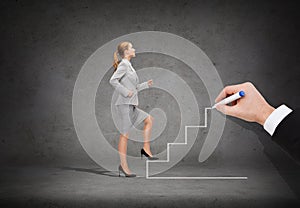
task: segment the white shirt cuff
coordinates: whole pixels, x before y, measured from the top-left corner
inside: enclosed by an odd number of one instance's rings
[[[274,133],[276,129],[279,124],[288,114],[292,112],[292,110],[285,105],[283,104],[272,112],[266,120],[263,126],[266,131],[272,136]]]

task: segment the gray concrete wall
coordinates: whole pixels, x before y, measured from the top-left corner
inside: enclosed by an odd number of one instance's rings
[[[37,164],[56,165],[85,165],[93,163],[80,145],[73,125],[72,114],[72,93],[77,76],[83,64],[93,52],[110,40],[129,33],[141,31],[162,31],[176,34],[191,41],[203,50],[213,62],[225,85],[249,81],[253,82],[271,104],[275,106],[285,103],[292,107],[298,106],[300,97],[297,91],[300,87],[299,54],[299,15],[295,3],[250,1],[246,2],[238,1],[79,1],[65,2],[61,1],[1,1],[0,6],[1,26],[0,86],[1,98],[1,132],[0,137],[1,165],[33,165]],[[211,158],[215,164],[242,165],[245,161],[249,161],[249,165],[254,167],[261,158],[260,154],[264,148],[254,132],[259,128],[256,124],[246,129],[239,124],[228,120],[220,146]],[[210,105],[207,92],[201,83],[195,79],[194,73],[173,57],[160,56],[156,54],[142,54],[133,60],[134,67],[138,70],[144,67],[155,66],[171,69],[189,82],[197,98],[203,100],[205,105]],[[100,128],[104,131],[113,131],[112,121],[102,115],[110,104],[108,99],[102,100],[98,97],[103,93],[109,97],[113,92],[113,88],[106,82],[99,84],[108,91],[98,92],[96,106]],[[165,94],[166,100],[156,99],[165,93],[157,91],[144,91],[140,97],[140,107],[148,112],[156,105],[166,107],[172,99]],[[162,136],[167,139],[175,135],[179,124],[175,121],[169,122]],[[187,161],[197,162],[201,142],[197,140],[195,145],[185,159]],[[159,152],[165,148],[166,142],[161,142],[153,146],[153,152]],[[106,134],[112,146],[116,146],[118,140],[117,135]],[[130,155],[137,155],[138,145],[129,144],[128,150]],[[106,73],[104,80],[108,80],[112,73],[112,69]],[[169,120],[176,118],[176,113],[169,112]],[[202,138],[207,132],[201,131],[198,138]],[[233,161],[237,154],[241,159]],[[235,148],[238,141],[240,144],[239,149]],[[176,110],[176,104],[171,108]]]

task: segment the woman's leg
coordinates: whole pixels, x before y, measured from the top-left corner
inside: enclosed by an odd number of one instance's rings
[[[123,169],[127,174],[130,174],[131,172],[128,167],[127,160],[126,155],[127,157],[127,144],[129,133],[125,133],[127,134],[121,134],[120,136],[118,148],[120,158],[120,162]]]
[[[150,139],[152,127],[153,118],[152,116],[148,116],[145,120],[144,118],[144,147],[143,147],[146,152],[152,157],[153,156],[150,149]]]

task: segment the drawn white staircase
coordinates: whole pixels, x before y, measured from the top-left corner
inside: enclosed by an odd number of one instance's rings
[[[146,160],[146,179],[191,179],[210,180],[243,180],[248,179],[248,177],[242,176],[201,176],[197,177],[183,176],[167,177],[169,176],[150,176],[149,173],[149,163],[153,163],[160,164],[162,165],[170,162],[170,150],[176,148],[184,148],[188,143],[188,128],[206,128],[207,126],[207,111],[212,109],[210,108],[205,108],[205,112],[204,114],[205,116],[204,125],[194,126],[185,126],[184,142],[174,143],[167,143],[167,159],[165,160],[156,160],[152,161],[150,160]]]

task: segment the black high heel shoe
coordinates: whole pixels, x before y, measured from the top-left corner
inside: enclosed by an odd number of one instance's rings
[[[147,152],[146,153],[144,149],[141,149],[141,160],[143,155],[147,157],[149,161],[150,160],[157,160],[160,158],[156,157],[151,156],[153,157],[151,157]]]
[[[118,168],[119,170],[119,178],[120,176],[120,172],[122,172],[125,176],[126,177],[136,177],[136,174],[131,173],[131,174],[126,173],[120,164]]]

